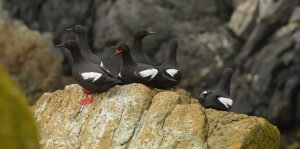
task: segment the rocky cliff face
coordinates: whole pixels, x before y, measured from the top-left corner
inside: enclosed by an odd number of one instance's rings
[[[222,112],[210,109],[204,109],[191,97],[189,93],[181,89],[164,90],[152,89],[140,84],[129,84],[131,85],[117,86],[104,93],[96,95],[92,104],[83,106],[79,104],[79,100],[85,96],[78,85],[69,85],[63,90],[59,90],[53,93],[45,93],[39,100],[34,108],[34,114],[36,119],[39,124],[39,132],[41,139],[41,144],[43,148],[57,148],[61,147],[74,148],[180,148],[210,148],[214,149],[229,148],[278,148],[280,135],[277,128],[261,118],[227,112]]]
[[[11,77],[18,82],[24,91],[28,98],[30,104],[34,104],[39,97],[41,96],[42,92],[54,90],[59,88],[63,88],[65,82],[71,82],[67,78],[62,76],[62,64],[61,66],[62,57],[58,55],[51,52],[49,47],[54,45],[48,43],[46,39],[37,31],[31,30],[26,27],[22,22],[15,20],[9,18],[6,12],[2,10],[0,0],[0,50],[0,62],[8,71]]]

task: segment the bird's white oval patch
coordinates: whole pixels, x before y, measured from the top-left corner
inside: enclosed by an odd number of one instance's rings
[[[233,103],[232,99],[223,97],[218,97],[218,99],[222,104],[226,106],[226,108],[229,108],[230,105],[231,107]]]
[[[203,91],[201,94],[201,95],[205,95],[209,93],[206,91]]]
[[[145,78],[151,76],[150,79],[152,79],[158,74],[158,70],[154,68],[150,69],[149,69],[141,71],[138,73],[139,75]]]
[[[104,67],[103,62],[101,60],[100,66],[103,67]]]
[[[178,70],[176,69],[167,69],[166,71],[170,76],[174,77],[175,75],[176,73],[177,75]]]
[[[123,78],[121,76],[121,72],[120,74],[119,72],[118,77]]]
[[[91,82],[93,82],[99,79],[102,75],[101,73],[93,72],[83,72],[85,73],[81,73],[81,77],[82,76],[84,80],[93,79],[93,81]]]

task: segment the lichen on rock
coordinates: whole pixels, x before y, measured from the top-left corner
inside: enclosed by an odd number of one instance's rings
[[[227,112],[223,112],[210,109],[205,109],[186,91],[178,88],[167,90],[163,90],[150,88],[141,84],[128,84],[130,85],[117,86],[104,93],[95,95],[93,103],[89,105],[80,105],[78,101],[85,96],[78,85],[69,85],[63,90],[59,90],[53,93],[44,93],[37,103],[34,110],[34,114],[40,126],[39,130],[41,139],[40,144],[45,148],[57,148],[61,147],[68,148],[219,148],[243,148],[254,147],[279,148],[280,133],[277,128],[261,118]]]

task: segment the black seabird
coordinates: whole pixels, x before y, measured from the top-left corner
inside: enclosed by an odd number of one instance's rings
[[[92,63],[98,64],[100,66],[104,68],[111,77],[114,77],[107,68],[105,68],[103,63],[99,56],[95,55],[91,50],[89,44],[87,34],[87,30],[84,26],[80,25],[76,25],[72,28],[66,30],[71,31],[72,31],[78,35],[79,39],[79,48],[83,57],[88,61]]]
[[[134,37],[132,52],[132,56],[134,60],[136,63],[151,64],[151,62],[148,56],[146,56],[145,52],[144,54],[143,45],[142,47],[143,43],[142,42],[143,40],[146,36],[154,34],[156,32],[151,32],[144,30],[140,30],[138,31],[137,31]]]
[[[104,67],[103,63],[99,56],[95,55],[90,48],[90,46],[88,40],[87,34],[87,30],[84,26],[80,25],[76,25],[73,27],[65,30],[70,31],[71,31],[77,34],[79,38],[79,47],[81,51],[82,56],[87,60],[91,62],[99,65],[103,67]]]
[[[82,87],[86,90],[91,92],[94,93],[98,93],[106,91],[116,85],[122,84],[123,83],[119,80],[111,76],[103,67],[99,67],[99,65],[90,62],[84,59],[80,52],[80,50],[76,42],[72,40],[67,41],[62,44],[56,46],[59,47],[63,47],[69,50],[71,53],[74,60],[74,64],[72,67],[72,75],[76,82]],[[80,101],[80,104],[89,104],[91,103],[93,99],[93,95],[92,94],[91,98],[86,98]],[[86,92],[84,93],[88,93],[90,92]]]
[[[217,90],[207,90],[201,93],[201,94],[198,99],[198,100],[203,107],[208,108],[212,108],[217,110],[226,111],[230,110],[231,106],[232,108],[233,101],[230,96],[230,85],[231,79],[233,72],[231,68],[226,68],[223,73],[222,79],[219,84],[219,86]]]
[[[147,64],[137,63],[134,61],[130,53],[130,48],[125,44],[119,44],[121,45],[115,47],[116,51],[115,52],[112,56],[119,55],[117,54],[122,54],[123,64],[122,63],[120,74],[122,78],[125,83],[141,83],[150,87],[160,88],[164,89],[174,87],[172,86],[167,86],[171,83],[173,83],[177,81],[173,79],[166,76],[153,66]]]
[[[176,56],[176,52],[178,45],[178,41],[174,39],[171,39],[169,42],[169,53],[168,57],[164,62],[162,65],[156,67],[165,75],[175,80],[177,81],[173,83],[173,86],[175,86],[179,84],[182,78],[182,73],[178,66],[177,65]]]

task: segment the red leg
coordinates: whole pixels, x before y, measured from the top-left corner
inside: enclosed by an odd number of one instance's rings
[[[82,88],[82,89],[85,94],[92,94],[92,92],[84,88]]]
[[[92,96],[89,98],[85,98],[80,101],[81,106],[82,105],[91,104],[93,100],[94,95],[90,95]]]

